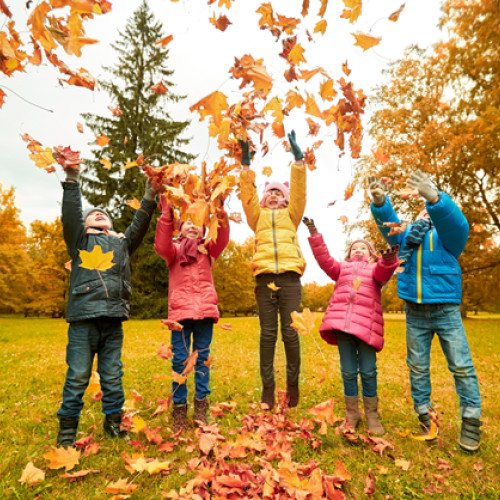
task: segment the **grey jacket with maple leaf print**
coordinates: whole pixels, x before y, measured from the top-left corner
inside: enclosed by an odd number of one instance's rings
[[[80,188],[78,183],[63,182],[62,220],[64,237],[68,252],[72,260],[72,267],[66,319],[68,323],[100,317],[109,317],[124,320],[128,319],[130,311],[131,285],[130,256],[139,246],[147,231],[157,202],[144,199],[141,202],[141,208],[137,210],[132,223],[121,237],[113,233],[108,235],[106,231],[90,230],[84,226]],[[105,271],[100,271],[80,267],[81,261],[79,250],[91,252],[95,246],[100,246],[103,253],[113,252],[113,266]]]

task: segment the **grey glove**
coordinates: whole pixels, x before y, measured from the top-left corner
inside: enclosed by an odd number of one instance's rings
[[[426,201],[431,202],[435,201],[438,195],[438,191],[434,188],[430,181],[429,177],[423,171],[417,170],[411,174],[410,178],[408,179],[408,183],[412,188],[417,189],[419,193]]]
[[[375,176],[370,176],[368,179],[368,183],[372,199],[375,206],[379,207],[383,205],[385,201],[385,195],[384,188],[381,182],[379,182]]]
[[[66,169],[65,167],[66,178],[66,182],[78,182],[79,178],[79,170],[74,168],[71,168],[67,167]]]
[[[145,199],[151,201],[155,201],[157,190],[154,188],[152,183],[150,179],[148,178],[146,182],[146,184],[144,196]]]

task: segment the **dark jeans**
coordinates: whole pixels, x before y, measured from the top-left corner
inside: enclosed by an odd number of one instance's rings
[[[291,326],[292,320],[291,315],[292,311],[300,311],[301,293],[300,275],[294,272],[287,272],[280,274],[265,273],[256,276],[255,294],[259,312],[260,328],[260,371],[263,387],[271,387],[275,384],[274,375],[274,360],[275,350],[278,334],[278,311],[280,316],[282,339],[284,345],[286,357],[286,363],[287,385],[297,385],[300,371],[300,346],[299,337],[295,329]],[[275,291],[267,286],[273,282],[279,289]]]
[[[78,417],[84,405],[83,396],[90,379],[94,357],[97,353],[97,370],[99,374],[102,393],[102,412],[107,415],[121,411],[125,399],[122,383],[123,375],[121,357],[123,338],[122,320],[102,317],[94,319],[70,323],[68,331],[68,342],[66,356],[66,361],[68,368],[63,389],[63,400],[60,408],[57,413],[57,417]]]
[[[171,339],[173,350],[172,367],[175,372],[181,374],[185,367],[184,363],[189,356],[191,352],[198,351],[198,356],[194,371],[195,371],[195,395],[196,399],[201,400],[210,393],[209,384],[210,371],[204,362],[208,359],[210,352],[210,345],[212,340],[214,319],[209,318],[199,320],[186,320],[180,321],[183,327],[183,331],[171,331]],[[185,404],[187,401],[188,392],[186,384],[179,384],[174,381],[172,385],[173,397],[174,404]]]
[[[361,379],[363,397],[373,397],[377,396],[377,378],[376,355],[376,350],[365,342],[353,335],[338,331],[336,333],[337,338],[341,369],[345,396],[358,396],[358,371]]]

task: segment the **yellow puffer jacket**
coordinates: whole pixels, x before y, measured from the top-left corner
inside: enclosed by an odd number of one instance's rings
[[[290,192],[290,199],[288,207],[275,209],[261,208],[255,186],[255,173],[250,170],[243,170],[240,175],[240,196],[248,224],[255,233],[255,246],[252,267],[255,276],[262,273],[273,273],[278,274],[293,270],[302,276],[306,264],[301,250],[299,246],[296,232],[304,213],[306,201],[306,166],[294,164],[291,169]]]

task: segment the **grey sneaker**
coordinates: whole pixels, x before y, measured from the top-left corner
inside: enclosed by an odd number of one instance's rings
[[[462,421],[462,425],[460,435],[458,442],[461,448],[468,451],[475,451],[479,448],[480,444],[480,438],[481,432],[480,428],[482,424],[479,419],[467,419],[463,418]]]

